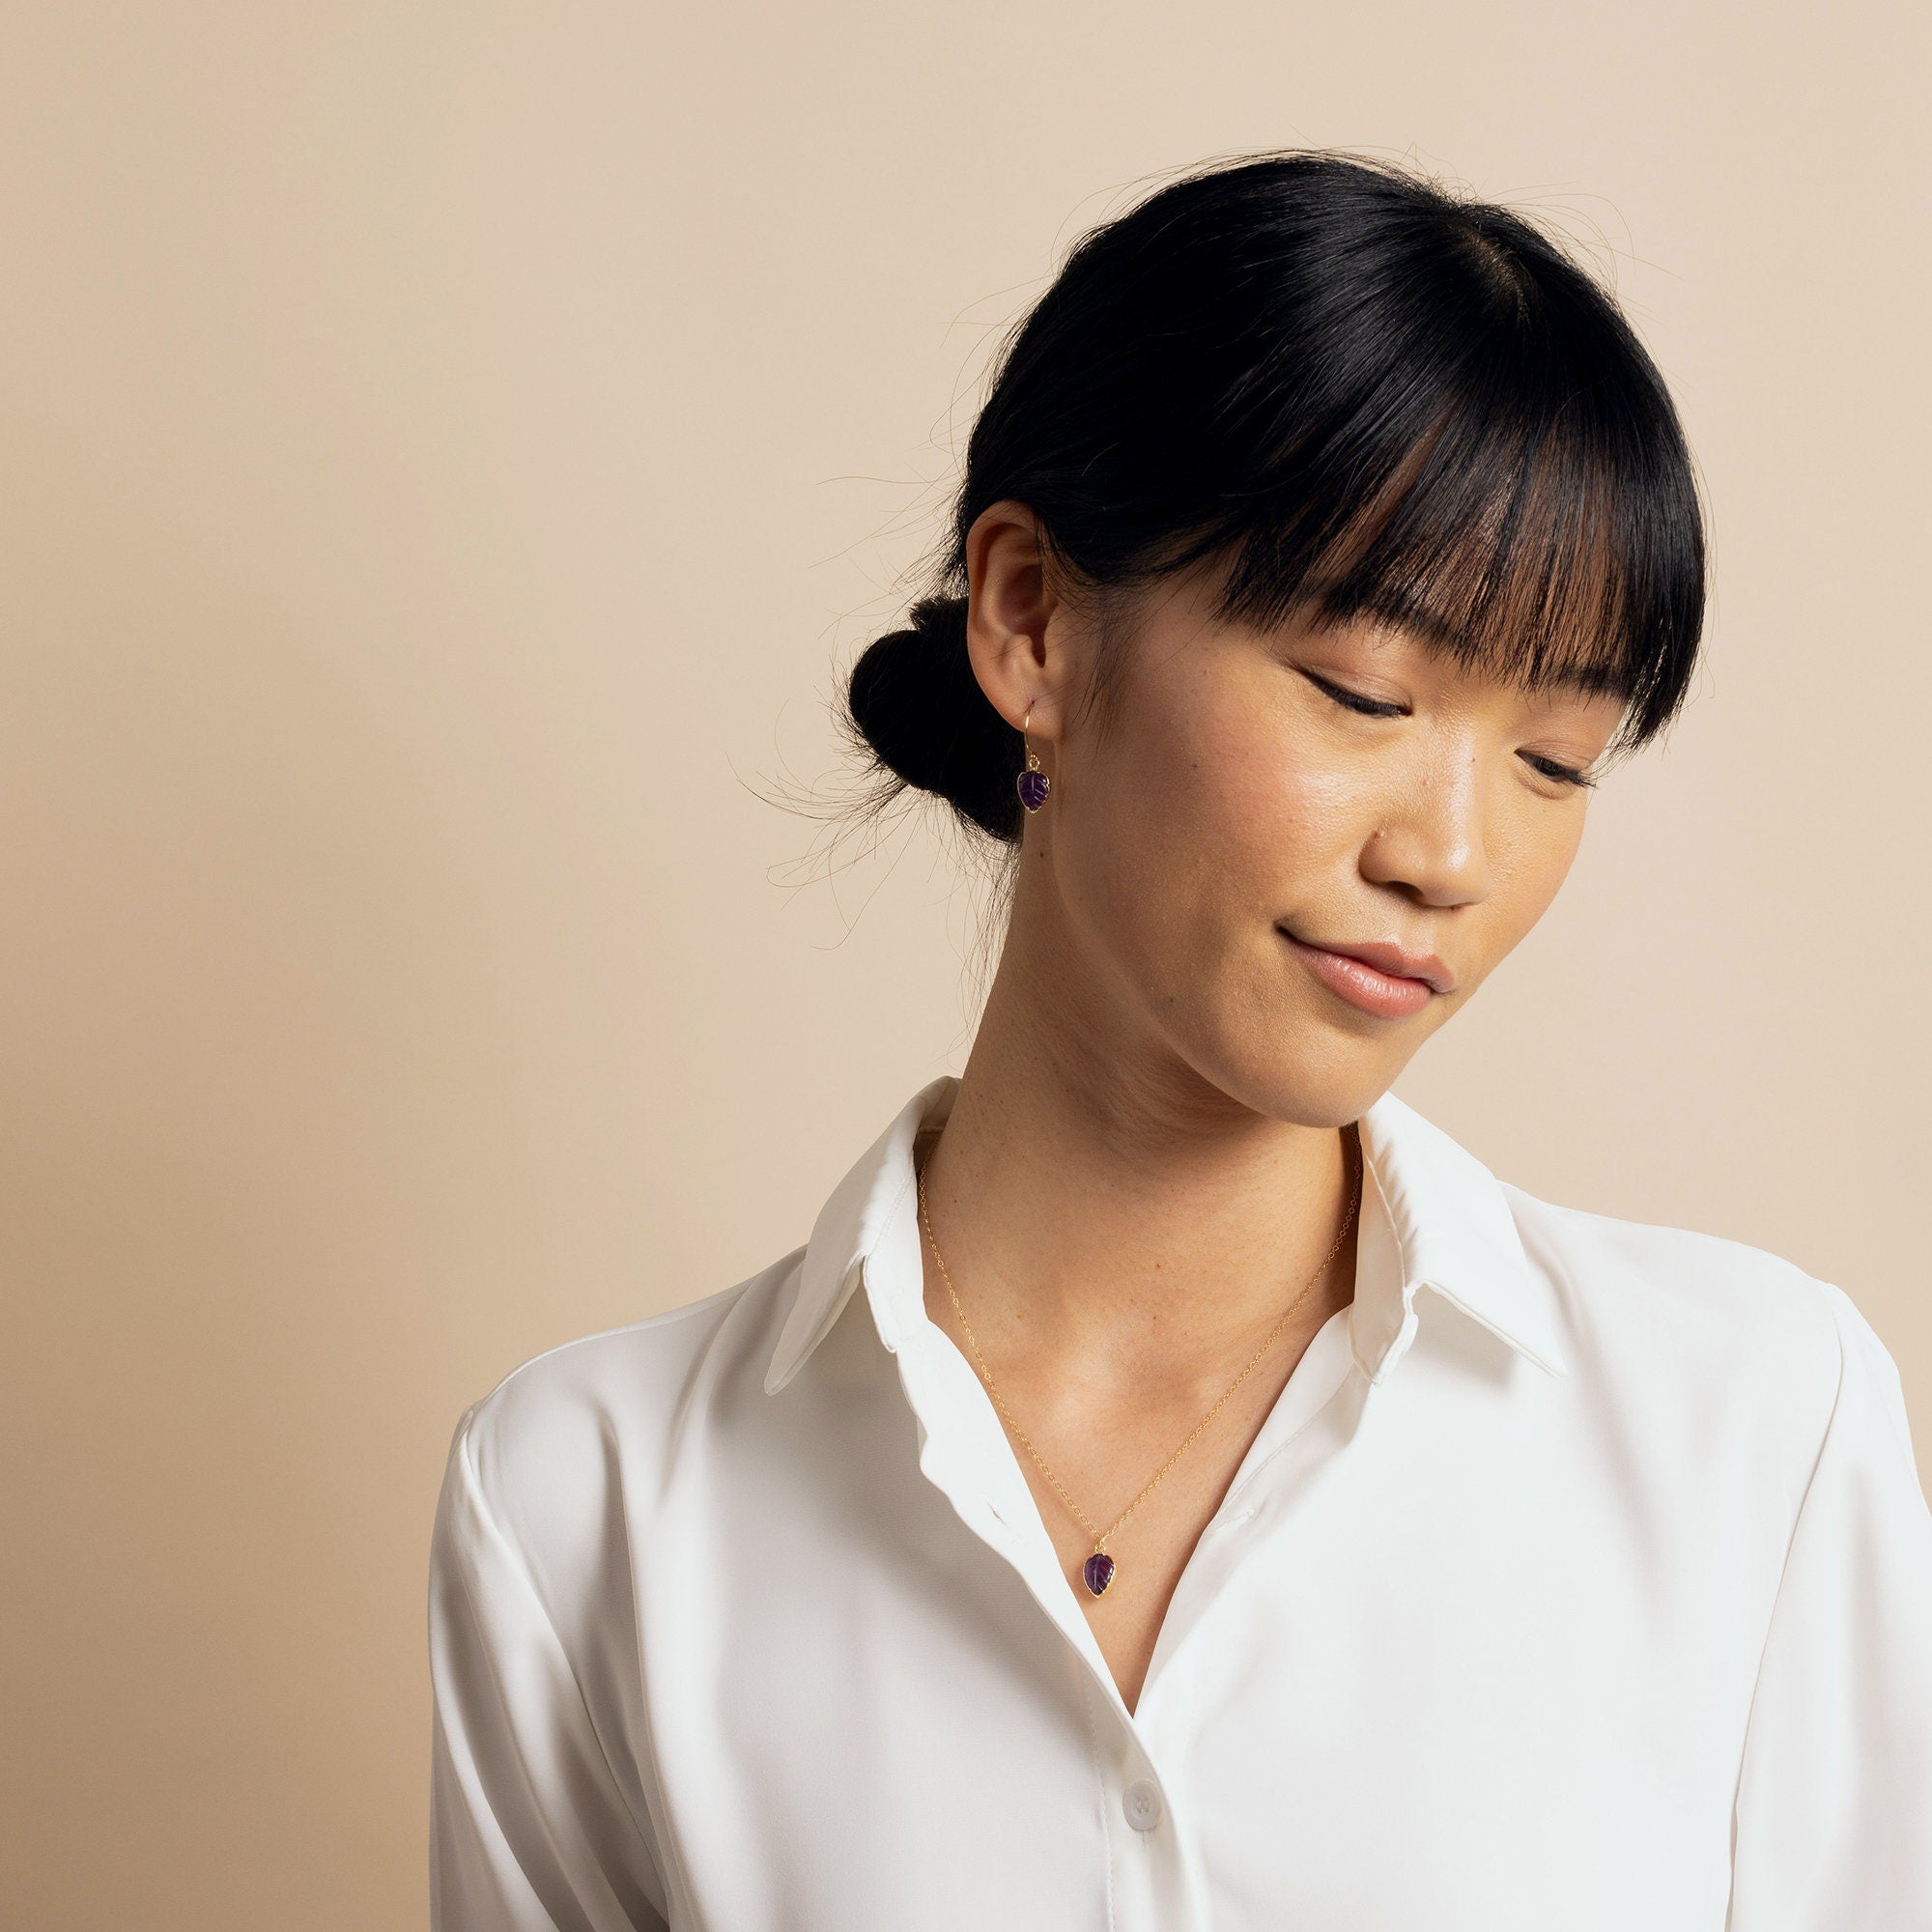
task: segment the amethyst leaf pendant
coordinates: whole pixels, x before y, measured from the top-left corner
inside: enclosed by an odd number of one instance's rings
[[[1096,1552],[1087,1557],[1083,1572],[1084,1580],[1091,1593],[1097,1598],[1104,1593],[1113,1577],[1116,1566],[1113,1558],[1104,1552]]]

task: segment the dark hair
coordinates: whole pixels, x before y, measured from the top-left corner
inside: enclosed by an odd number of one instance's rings
[[[1031,507],[1067,582],[1104,589],[1135,585],[1226,554],[1221,615],[1268,627],[1298,614],[1322,624],[1363,614],[1413,627],[1459,661],[1531,687],[1568,678],[1628,701],[1615,746],[1641,747],[1675,715],[1690,682],[1705,610],[1705,537],[1690,456],[1663,380],[1607,292],[1525,218],[1376,159],[1295,151],[1214,165],[1179,178],[1079,241],[1050,287],[1006,339],[971,437],[938,582],[913,605],[907,626],[870,643],[849,672],[842,718],[895,793],[909,784],[946,799],[966,822],[1009,844],[1019,839],[1022,740],[980,692],[967,657],[965,536],[985,506],[1010,497]]]

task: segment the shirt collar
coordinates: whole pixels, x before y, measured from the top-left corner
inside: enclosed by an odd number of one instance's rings
[[[1566,1375],[1547,1289],[1531,1268],[1500,1182],[1474,1155],[1389,1092],[1359,1117],[1365,1167],[1354,1301],[1349,1311],[1353,1356],[1373,1382],[1383,1380],[1414,1338],[1416,1289],[1426,1285],[1549,1375]],[[802,1260],[798,1291],[781,1331],[763,1385],[770,1394],[781,1390],[835,1323],[857,1284],[864,1280],[882,1345],[895,1353],[924,1321],[922,1256],[916,1211],[914,1145],[922,1130],[944,1122],[958,1086],[957,1076],[946,1073],[921,1088],[839,1182],[818,1214]]]

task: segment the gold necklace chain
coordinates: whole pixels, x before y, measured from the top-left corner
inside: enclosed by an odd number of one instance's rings
[[[1358,1211],[1361,1189],[1360,1158],[1350,1204],[1333,1245],[1309,1280],[1293,1297],[1245,1367],[1195,1429],[1105,1531],[1096,1531],[1008,1408],[977,1342],[932,1233],[927,1206],[923,1166],[916,1175],[920,1217],[932,1253],[988,1392],[1005,1420],[1071,1514],[1095,1543],[1084,1569],[1084,1579],[1093,1595],[1101,1595],[1112,1579],[1117,1564],[1105,1549],[1108,1539],[1157,1486],[1179,1459],[1211,1422],[1267,1352],[1294,1312],[1338,1255]]]

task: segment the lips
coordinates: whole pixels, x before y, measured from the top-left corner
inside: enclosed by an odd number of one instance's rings
[[[1392,940],[1324,944],[1303,940],[1284,926],[1277,928],[1315,978],[1350,1004],[1382,1017],[1404,1017],[1418,1011],[1434,997],[1454,988],[1455,976],[1437,954],[1410,952]]]

